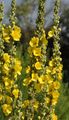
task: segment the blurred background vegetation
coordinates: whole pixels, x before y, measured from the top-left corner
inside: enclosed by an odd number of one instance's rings
[[[61,38],[60,42],[61,46],[62,57],[63,61],[63,81],[62,83],[60,97],[58,103],[56,107],[56,113],[58,114],[59,120],[69,120],[69,3],[67,0],[66,4],[64,0],[62,0],[61,5],[60,11],[59,16],[60,14],[60,25],[62,29],[60,36]],[[37,14],[38,10],[38,0],[21,0],[21,2],[17,4],[16,9],[17,23],[21,26],[22,30],[22,36],[21,41],[18,45],[17,43],[17,48],[18,56],[22,58],[22,60],[26,62],[25,63],[23,62],[23,67],[27,66],[28,61],[29,57],[28,59],[26,48],[27,50],[29,39],[30,41],[31,36],[33,36],[34,32],[34,31],[36,28],[36,20],[38,13]],[[56,0],[49,0],[49,3],[48,0],[46,1],[45,12],[45,26],[44,26],[46,30],[46,32],[52,27],[53,23],[53,11],[54,1]],[[6,14],[6,19],[4,19],[4,22],[8,23],[9,10],[10,8],[9,6],[6,12],[6,10],[4,11],[8,14]]]

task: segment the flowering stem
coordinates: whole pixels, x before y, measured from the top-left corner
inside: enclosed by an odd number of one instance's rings
[[[12,25],[15,25],[16,21],[16,15],[15,17],[16,13],[15,15],[16,11],[16,0],[12,0],[11,9],[10,21]]]
[[[44,10],[45,0],[39,0],[38,15],[36,22],[36,27],[37,31],[36,32],[37,36],[41,37],[43,32],[44,22],[44,12],[45,14]]]

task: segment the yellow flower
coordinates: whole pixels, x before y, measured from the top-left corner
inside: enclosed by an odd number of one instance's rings
[[[4,53],[3,55],[3,59],[4,61],[9,63],[10,61],[10,55],[8,53]]]
[[[36,73],[32,73],[32,81],[37,81],[38,77],[38,74]]]
[[[56,116],[53,112],[52,116],[52,120],[58,120],[57,114]]]
[[[57,76],[58,80],[62,80],[62,73],[60,72],[61,73],[57,73]]]
[[[41,70],[42,68],[42,63],[41,62],[37,62],[35,63],[35,67],[37,70]]]
[[[44,84],[45,80],[46,80],[44,75],[41,75],[38,79],[38,80],[40,84]]]
[[[29,43],[31,47],[37,47],[39,42],[39,38],[37,37],[33,37]]]
[[[20,61],[16,59],[15,58],[15,63],[13,68],[14,68],[15,73],[19,75],[21,74],[22,66],[21,65],[21,61]]]
[[[58,81],[54,81],[56,82],[53,82],[53,88],[55,89],[59,89],[60,87],[60,83]]]
[[[37,110],[39,106],[39,103],[36,99],[33,103],[34,110],[37,111]]]
[[[49,61],[49,66],[52,67],[53,67],[53,61],[51,61],[53,60]]]
[[[7,104],[11,104],[13,101],[13,100],[10,96],[6,96],[6,100]]]
[[[54,98],[58,98],[59,96],[59,92],[57,91],[53,91],[52,94],[53,99]]]
[[[5,85],[6,89],[10,89],[14,83],[14,80],[11,80],[7,77],[3,77],[3,81]]]
[[[20,41],[21,35],[21,30],[18,26],[14,26],[13,31],[12,29],[11,35],[14,41]]]
[[[9,69],[10,71],[9,66],[9,64],[5,63],[4,63],[3,67],[2,71],[3,69],[4,74],[8,75],[9,73]]]
[[[46,80],[48,84],[51,84],[53,82],[53,78],[48,74],[47,76],[46,74]]]
[[[58,100],[58,98],[55,98],[51,100],[51,104],[55,106],[57,104]]]
[[[51,72],[51,71],[50,67],[47,66],[46,69],[46,74],[52,73]]]
[[[37,48],[33,49],[33,55],[36,56],[41,56],[41,48]]]
[[[26,73],[29,73],[31,68],[30,67],[29,65],[27,68],[26,66]]]
[[[62,71],[63,67],[63,65],[61,63],[58,68],[58,71]]]
[[[11,114],[12,110],[12,106],[7,104],[3,104],[2,106],[3,114],[4,112],[5,116],[9,116],[7,115]]]
[[[3,84],[5,84],[5,88],[9,93],[13,85],[14,81],[7,81]]]
[[[2,31],[4,41],[8,43],[10,42],[10,35],[9,28],[3,28]]]
[[[30,103],[29,100],[25,100],[22,105],[23,108],[26,108],[29,104]]]
[[[57,70],[57,68],[55,67],[53,67],[52,72],[53,75],[56,74]]]
[[[12,92],[12,93],[16,99],[19,97],[19,89],[14,89]]]
[[[10,86],[9,85],[9,82],[7,81],[4,82],[6,87]]]
[[[54,33],[54,29],[52,29],[52,30],[48,32],[48,34],[49,38],[53,37]]]

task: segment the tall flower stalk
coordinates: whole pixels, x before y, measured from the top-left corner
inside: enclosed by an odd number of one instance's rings
[[[24,101],[27,104],[23,106],[25,107],[24,108],[26,112],[25,114],[25,118],[26,116],[28,120],[39,119],[43,120],[46,119],[47,110],[46,103],[46,99],[45,101],[46,96],[46,88],[44,88],[44,87],[46,83],[45,74],[46,58],[46,52],[48,41],[47,41],[45,32],[44,27],[44,6],[45,0],[39,0],[38,15],[38,16],[36,24],[37,24],[36,27],[37,29],[35,33],[34,37],[32,37],[29,43],[28,51],[30,56],[31,61],[31,65],[28,66],[26,70],[27,75],[26,79],[23,80],[23,85],[28,87],[28,99]],[[39,98],[40,95],[42,99]],[[37,113],[37,118],[36,116]],[[44,103],[45,102],[45,105]]]
[[[59,36],[61,29],[59,27],[59,19],[60,19],[59,15],[60,1],[61,0],[57,0],[55,1],[54,10],[54,23],[53,27],[48,33],[48,37],[51,37],[49,38],[53,37],[53,54],[50,61],[49,60],[49,64],[46,68],[46,72],[47,76],[50,76],[50,81],[52,82],[48,83],[48,85],[49,91],[48,89],[49,93],[48,96],[50,100],[49,104],[50,112],[50,119],[52,120],[56,119],[54,120],[58,120],[58,118],[56,114],[55,113],[55,107],[58,101],[60,86],[61,86],[62,74],[62,69],[63,67],[61,62],[62,62],[61,54],[60,49],[60,36]]]
[[[12,1],[11,10],[10,21],[11,25],[8,26],[4,24],[2,27],[2,38],[4,41],[4,52],[2,58],[3,63],[2,66],[2,79],[4,87],[4,99],[2,105],[2,110],[5,116],[10,120],[14,119],[16,120],[18,120],[16,119],[21,120],[22,114],[21,110],[22,94],[20,89],[18,85],[18,76],[21,75],[22,65],[21,67],[21,62],[17,56],[16,52],[16,48],[15,43],[16,42],[20,41],[21,34],[21,30],[20,27],[16,26],[15,13],[16,8],[15,3],[17,1],[13,0]]]

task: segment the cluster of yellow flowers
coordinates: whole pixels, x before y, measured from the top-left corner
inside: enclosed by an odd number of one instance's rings
[[[12,112],[14,108],[14,101],[18,99],[20,92],[19,87],[18,89],[17,81],[18,75],[21,75],[22,66],[21,65],[21,61],[19,59],[9,52],[9,49],[8,51],[3,53],[2,58],[2,72],[1,70],[2,74],[2,86],[0,86],[1,87],[0,90],[1,91],[0,94],[0,102],[2,106],[3,113],[7,116],[12,113]],[[2,30],[2,38],[4,41],[6,43],[10,45],[11,43],[11,39],[12,41],[11,37],[12,37],[14,41],[19,41],[21,36],[21,31],[19,27],[18,26],[14,26],[12,30],[11,27],[8,27],[6,30],[6,27],[3,27]],[[5,51],[5,46],[4,49]]]
[[[21,35],[21,30],[18,26],[14,25],[12,29],[11,26],[7,27],[4,25],[2,29],[3,37],[4,41],[8,43],[13,40],[14,41],[20,41]]]
[[[62,69],[63,67],[61,63],[57,64],[57,59],[59,61],[60,58],[56,57],[57,58],[52,58],[49,62],[49,64],[46,68],[46,73],[47,87],[47,92],[48,106],[49,104],[52,108],[51,107],[52,117],[54,113],[55,116],[51,119],[53,120],[57,120],[58,119],[54,112],[55,112],[54,109],[55,111],[55,107],[58,101],[59,94],[59,90],[61,85],[62,75]]]
[[[1,52],[0,57],[0,80],[1,78],[0,85],[0,103],[1,109],[4,115],[7,116],[7,119],[15,119],[16,115],[17,117],[17,119],[21,116],[22,118],[21,114],[21,110],[19,113],[19,109],[21,109],[21,102],[22,94],[20,89],[18,85],[18,76],[21,75],[22,68],[21,63],[21,59],[20,61],[16,54],[16,47],[14,43],[20,41],[21,35],[21,31],[20,27],[17,26],[15,22],[15,0],[12,0],[12,8],[11,12],[12,12],[10,23],[11,21],[11,25],[9,25],[9,26],[2,23],[3,13],[3,3],[0,4],[0,11],[2,11],[2,13],[0,13],[0,33],[1,31],[0,36],[0,54]],[[20,116],[19,115],[20,113]]]
[[[39,108],[39,104],[40,104],[38,100],[37,100],[35,96],[41,92],[44,86],[45,82],[46,81],[44,77],[45,77],[43,74],[44,65],[44,61],[42,61],[43,59],[43,55],[44,57],[43,52],[43,46],[41,45],[44,45],[46,49],[46,47],[48,42],[46,38],[45,32],[43,29],[43,36],[40,38],[36,36],[35,36],[31,39],[29,43],[28,52],[31,58],[31,64],[26,67],[26,76],[27,76],[23,81],[23,85],[28,87],[28,91],[32,91],[31,92],[29,95],[29,98],[30,100],[26,100],[24,101],[26,104],[28,109],[29,109],[29,108],[30,104],[31,106],[33,110],[34,111],[35,111]],[[32,98],[30,99],[30,97],[31,95]],[[33,118],[34,117],[30,118],[33,119]],[[26,103],[31,103],[29,104]],[[24,105],[26,108],[25,104]]]
[[[29,45],[31,46],[28,47],[28,51],[31,58],[32,56],[32,61],[31,66],[29,65],[26,69],[26,73],[29,74],[31,73],[31,76],[28,76],[31,78],[27,78],[23,80],[23,84],[26,85],[32,84],[30,83],[33,82],[36,84],[39,83],[37,84],[42,83],[43,84],[42,80],[40,79],[42,79],[42,75],[40,74],[42,74],[43,64],[42,60],[41,60],[43,56],[42,51],[42,44],[45,44],[45,47],[47,45],[47,41],[45,37],[45,33],[43,30],[44,34],[44,37],[43,35],[41,39],[37,38],[39,37],[34,37],[30,40]]]
[[[28,52],[31,58],[31,63],[26,68],[26,77],[23,81],[23,85],[26,86],[27,86],[28,91],[31,91],[28,94],[28,99],[24,101],[23,106],[25,110],[25,117],[30,114],[29,112],[30,110],[28,109],[33,109],[34,113],[30,112],[33,114],[34,114],[31,118],[32,119],[34,119],[35,115],[35,110],[37,113],[38,115],[38,119],[49,119],[56,120],[58,119],[56,114],[55,113],[55,107],[58,101],[59,93],[60,86],[62,78],[62,69],[63,67],[61,63],[62,60],[59,53],[59,46],[58,42],[56,46],[57,48],[53,48],[53,52],[54,52],[52,57],[48,64],[46,62],[46,56],[46,52],[48,41],[46,38],[46,35],[44,30],[43,29],[43,33],[41,37],[40,38],[36,36],[31,39],[29,43]],[[54,32],[55,34],[54,26],[48,33],[48,39],[52,37],[54,37]],[[39,96],[39,94],[43,94],[43,99],[42,101],[38,100],[36,96]],[[36,100],[36,111],[35,109],[34,107],[35,103],[32,103]],[[47,118],[48,111],[49,113],[48,117]],[[42,113],[43,111],[44,115],[42,115]],[[56,49],[56,51],[54,50]],[[55,57],[54,55],[55,53]],[[45,62],[46,64],[45,66]],[[60,28],[59,29],[60,31]],[[54,42],[53,43],[54,45]]]

